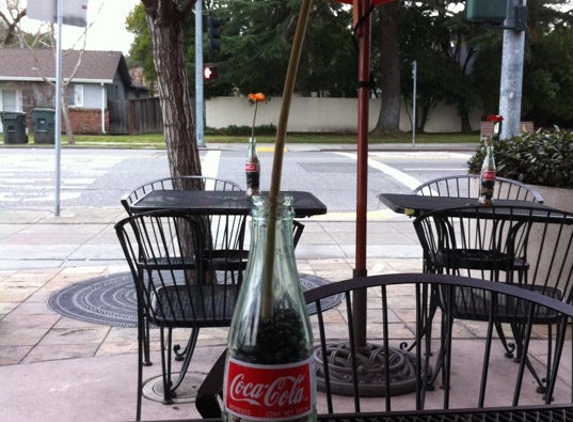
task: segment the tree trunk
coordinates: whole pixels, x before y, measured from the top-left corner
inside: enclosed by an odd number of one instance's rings
[[[71,145],[75,144],[73,129],[70,118],[69,114],[69,110],[67,97],[66,93],[68,84],[64,84],[62,88],[61,105],[62,117],[64,121],[65,130],[67,137],[67,144]]]
[[[201,167],[200,158],[196,142],[194,121],[192,111],[188,78],[184,58],[183,28],[182,23],[191,9],[186,6],[183,11],[178,8],[177,2],[170,0],[142,0],[146,8],[147,22],[152,41],[154,62],[157,75],[158,89],[160,99],[166,144],[171,175],[175,176],[188,175],[201,175]]]
[[[400,69],[397,30],[398,24],[398,17],[397,2],[389,2],[382,6],[384,15],[382,26],[381,59],[382,57],[381,69],[382,79],[380,84],[382,92],[381,96],[382,100],[379,117],[374,132],[378,133],[395,132],[399,131],[401,101],[400,90]]]

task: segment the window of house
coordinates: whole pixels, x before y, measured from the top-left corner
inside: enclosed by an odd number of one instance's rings
[[[84,86],[81,84],[70,84],[67,88],[67,96],[68,106],[73,107],[83,107],[84,99]]]
[[[21,111],[21,92],[16,90],[0,90],[0,111]]]

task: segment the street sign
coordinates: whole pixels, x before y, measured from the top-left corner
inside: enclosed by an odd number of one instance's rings
[[[62,24],[80,27],[86,27],[87,23],[87,12],[88,0],[67,0],[63,3],[62,18]],[[53,23],[57,23],[57,0],[28,0],[27,15],[30,19],[35,19]]]

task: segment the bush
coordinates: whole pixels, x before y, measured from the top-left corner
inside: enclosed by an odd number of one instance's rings
[[[250,137],[252,132],[252,127],[244,125],[243,126],[231,125],[224,128],[217,129],[208,127],[205,130],[205,135],[209,135],[216,136],[220,135],[227,136],[243,136]],[[276,132],[276,126],[270,124],[265,125],[260,125],[255,127],[255,137],[258,135],[274,135]]]
[[[506,140],[496,141],[494,145],[494,153],[498,176],[504,177],[520,181],[526,184],[573,189],[573,132],[559,131],[553,132],[537,132],[511,138]],[[476,174],[480,172],[485,153],[485,146],[482,145],[473,157],[468,161],[470,173]]]

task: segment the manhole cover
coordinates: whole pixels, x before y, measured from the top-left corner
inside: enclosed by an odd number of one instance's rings
[[[176,404],[191,403],[195,401],[197,391],[207,375],[203,373],[188,372],[178,389],[176,391],[176,397],[173,398],[173,403]],[[150,400],[161,403],[163,402],[163,381],[161,375],[144,381],[143,390],[143,396]],[[173,374],[173,378],[177,377],[177,374]]]

